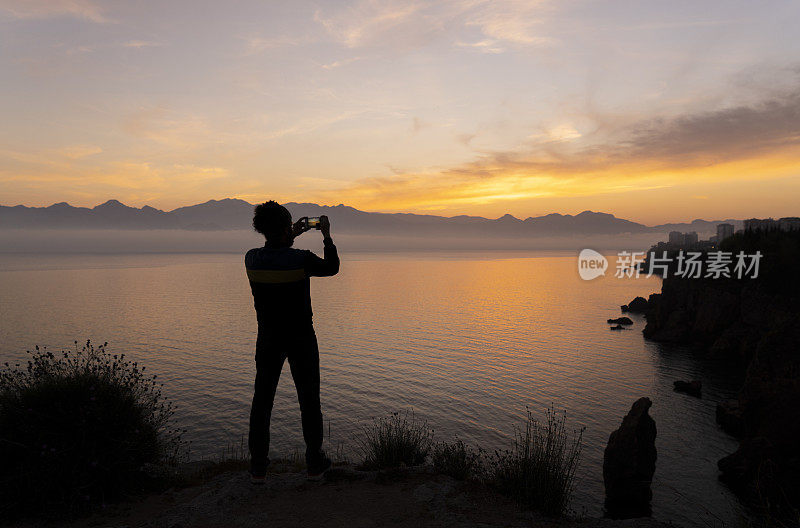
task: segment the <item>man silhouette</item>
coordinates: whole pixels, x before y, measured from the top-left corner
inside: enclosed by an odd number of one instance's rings
[[[309,230],[306,217],[293,224],[289,210],[274,201],[268,201],[255,207],[253,222],[254,229],[266,237],[265,246],[248,250],[245,257],[245,265],[254,300],[258,324],[256,348],[256,377],[250,417],[249,440],[248,444],[251,457],[250,475],[254,484],[264,483],[268,464],[269,426],[274,397],[284,361],[288,358],[300,405],[303,434],[306,445],[306,458],[308,478],[317,481],[331,466],[331,461],[322,450],[323,428],[320,400],[319,354],[312,318],[309,276],[333,276],[339,271],[339,260],[336,248],[330,236],[330,224],[326,216],[321,216],[318,228],[323,235],[324,258],[320,258],[311,251],[291,248],[294,238]]]

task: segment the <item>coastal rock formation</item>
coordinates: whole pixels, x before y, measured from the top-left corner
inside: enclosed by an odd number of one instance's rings
[[[627,312],[634,313],[646,313],[649,307],[648,300],[642,297],[636,296],[629,304],[620,306],[623,313]]]
[[[737,451],[719,460],[718,467],[721,472],[720,479],[728,484],[735,490],[742,492],[747,491],[747,488],[757,482],[762,469],[771,466],[771,462],[774,458],[774,451],[771,443],[764,437],[758,436],[751,438],[747,438],[742,441]]]
[[[649,416],[648,411],[652,404],[649,398],[643,397],[635,402],[617,430],[611,433],[604,455],[603,474],[606,494],[605,507],[607,517],[620,519],[649,516],[651,511],[650,504],[652,497],[651,483],[655,469],[657,454],[655,446],[656,428],[654,420]]]
[[[675,381],[673,385],[674,385],[674,391],[684,393],[696,397],[701,397],[702,386],[701,381],[697,380],[693,380],[691,381]]]
[[[740,316],[739,304],[734,285],[713,280],[689,279],[671,277],[663,281],[661,294],[650,295],[646,312],[647,324],[643,332],[646,337],[657,341],[682,343],[697,342],[710,346]]]
[[[608,319],[607,322],[608,324],[629,325],[633,325],[633,321],[629,318],[624,316],[614,319]]]
[[[722,473],[722,478],[736,489],[762,494],[774,491],[778,496],[785,497],[793,504],[800,504],[800,401],[800,318],[784,321],[763,337],[747,370],[746,378],[739,396],[740,425],[744,439],[735,453],[721,460],[718,465]]]
[[[741,439],[740,448],[735,452],[719,461],[720,477],[744,498],[783,509],[800,508],[800,364],[800,232],[766,232],[737,235],[726,241],[725,251],[752,255],[759,251],[762,255],[760,272],[757,278],[706,278],[688,279],[672,276],[663,279],[661,293],[650,295],[643,334],[651,340],[688,344],[706,355],[736,368],[744,380],[736,400],[722,402],[717,406],[716,417],[722,428]]]
[[[663,282],[662,295],[652,295],[644,335],[650,339],[691,344],[706,352],[707,356],[741,366],[745,373],[744,381],[737,400],[719,403],[716,412],[717,421],[725,431],[742,439],[738,451],[719,461],[720,477],[746,500],[788,501],[795,505],[800,504],[800,441],[800,315],[777,296],[766,294],[760,284],[744,284],[737,293],[734,286],[723,282],[676,280],[669,278]]]
[[[725,432],[737,438],[742,436],[743,432],[743,420],[740,403],[738,399],[733,399],[724,401],[718,403],[716,409],[716,421]]]
[[[623,330],[626,328],[620,324],[618,324],[615,326],[610,327],[610,330],[614,331],[615,330]]]

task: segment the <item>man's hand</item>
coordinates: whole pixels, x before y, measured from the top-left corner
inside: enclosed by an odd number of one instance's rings
[[[309,230],[307,221],[307,217],[302,217],[296,222],[292,225],[292,234],[294,238]]]
[[[325,214],[320,217],[320,230],[322,233],[324,238],[330,238],[330,223],[328,218]]]

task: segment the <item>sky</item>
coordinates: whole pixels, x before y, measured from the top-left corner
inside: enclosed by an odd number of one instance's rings
[[[113,198],[138,208],[145,205],[166,209],[224,198],[345,204],[365,210],[497,217],[509,213],[521,218],[559,212],[601,211],[648,224],[705,219],[800,216],[800,2],[765,0],[612,0],[302,1],[193,1],[0,0],[0,204],[43,206],[62,201],[89,207]]]

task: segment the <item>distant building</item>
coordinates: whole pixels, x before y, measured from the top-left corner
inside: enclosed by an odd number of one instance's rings
[[[673,231],[669,233],[668,244],[676,248],[681,248],[679,249],[688,248],[697,245],[699,240],[697,232],[690,232],[684,233],[677,231]]]
[[[800,218],[796,217],[786,217],[778,219],[779,229],[782,231],[791,231],[800,230]]]
[[[720,242],[734,235],[734,225],[727,223],[722,223],[717,225],[717,241]]]
[[[779,223],[775,220],[771,218],[765,219],[760,219],[752,218],[744,221],[744,231],[764,231],[777,230],[779,227]]]
[[[685,238],[684,239],[684,234],[678,231],[673,231],[669,233],[668,243],[678,246],[683,246]]]

